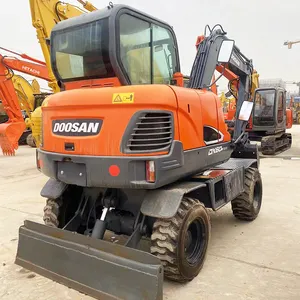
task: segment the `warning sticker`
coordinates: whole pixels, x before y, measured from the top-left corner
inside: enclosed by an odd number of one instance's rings
[[[114,93],[112,99],[112,103],[115,104],[132,103],[134,103],[134,93]]]

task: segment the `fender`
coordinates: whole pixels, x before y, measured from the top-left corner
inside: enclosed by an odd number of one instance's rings
[[[68,184],[58,181],[54,179],[50,178],[41,190],[40,195],[45,198],[57,199],[58,198],[64,193],[68,186]]]
[[[148,190],[145,196],[141,206],[141,211],[144,215],[157,218],[172,218],[176,213],[179,207],[181,202],[184,195],[195,190],[208,186],[205,183],[189,181],[185,182],[177,183],[169,185],[168,186],[153,190]]]

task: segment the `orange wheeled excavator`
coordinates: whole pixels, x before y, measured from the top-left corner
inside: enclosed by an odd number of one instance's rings
[[[164,22],[128,6],[111,4],[106,8],[61,22],[54,27],[51,34],[51,55],[52,69],[63,91],[50,96],[43,110],[43,134],[42,145],[37,151],[37,168],[50,179],[40,193],[47,199],[44,211],[44,225],[26,220],[19,230],[19,243],[15,263],[99,299],[163,299],[163,277],[180,282],[190,281],[198,275],[205,261],[211,230],[208,208],[218,210],[230,202],[235,218],[250,221],[255,220],[260,211],[262,200],[262,184],[257,146],[250,144],[245,130],[254,104],[249,101],[252,70],[252,61],[242,54],[220,25],[213,27],[199,45],[189,80],[185,80],[180,71],[179,53],[175,34],[171,26]],[[217,65],[232,71],[239,76],[237,109],[233,138],[228,133],[219,99],[211,89],[213,76]],[[120,236],[119,243],[106,241],[111,234]],[[141,250],[145,238],[150,244],[150,253]]]

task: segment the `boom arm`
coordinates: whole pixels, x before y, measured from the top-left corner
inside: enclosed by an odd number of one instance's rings
[[[24,53],[22,53],[22,54],[8,49],[3,47],[0,47],[0,49],[5,51],[16,55],[19,56],[24,59],[29,60],[33,62],[35,62],[42,65],[46,65],[45,62],[41,61],[30,56]]]
[[[28,116],[30,116],[32,111],[35,109],[35,102],[34,89],[33,87],[26,79],[19,75],[14,75],[12,79],[14,87],[14,89],[17,94],[19,102],[21,109],[25,110]]]
[[[0,95],[4,110],[5,110],[9,118],[12,122],[15,121],[23,121],[23,117],[21,111],[20,106],[17,95],[15,91],[13,83],[10,79],[11,79],[11,75],[4,65],[0,64]]]
[[[0,96],[4,109],[9,117],[9,121],[5,124],[1,124],[0,129],[0,145],[4,154],[13,155],[18,147],[18,141],[26,127],[22,114],[20,107],[19,101],[16,93],[14,87],[13,83],[11,79],[11,75],[7,68],[2,64],[0,64]]]
[[[18,71],[23,73],[43,79],[48,81],[49,80],[47,67],[46,67],[45,63],[30,57],[24,54],[22,55],[3,48],[2,49],[29,59],[34,62],[27,61],[12,57],[4,56],[0,54],[0,95],[4,109],[9,119],[7,123],[0,125],[0,145],[4,154],[13,155],[18,146],[18,141],[26,127],[21,110],[24,108],[29,116],[34,107],[35,103],[35,98],[33,94],[33,89],[27,81],[18,75],[14,75],[14,71]]]
[[[236,111],[236,123],[234,133],[234,139],[236,139],[242,135],[246,126],[245,122],[238,119],[238,118],[243,102],[249,100],[251,96],[251,87],[253,68],[252,61],[242,54],[238,47],[234,45],[230,59],[228,63],[218,63],[218,57],[223,41],[228,40],[223,29],[212,30],[208,37],[205,37],[203,41],[199,44],[195,60],[191,72],[189,87],[199,89],[207,88],[211,86],[211,81],[215,70],[218,69],[222,75],[226,72],[228,77],[230,75],[239,77],[238,92],[238,97]]]
[[[42,50],[48,70],[49,86],[55,93],[61,91],[58,85],[55,77],[52,71],[50,57],[50,48],[47,41],[50,37],[51,31],[55,24],[61,21],[86,13],[86,11],[76,6],[59,1],[55,0],[49,0],[45,1],[37,0],[30,0],[30,5],[32,21],[32,25],[36,28],[37,37],[41,46]],[[97,9],[91,4],[87,1],[82,0],[78,0],[83,6],[87,11],[92,11]]]
[[[16,58],[13,57],[3,56],[0,53],[0,61],[2,65],[8,69],[10,69],[24,73],[33,76],[49,81],[48,71],[46,65],[43,65],[26,61],[24,60],[20,60]]]

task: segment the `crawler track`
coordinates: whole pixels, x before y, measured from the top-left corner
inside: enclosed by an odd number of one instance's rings
[[[289,133],[282,133],[284,134],[280,134],[272,136],[267,136],[262,138],[261,143],[261,151],[263,155],[276,155],[285,151],[291,148],[292,142],[292,135]]]

